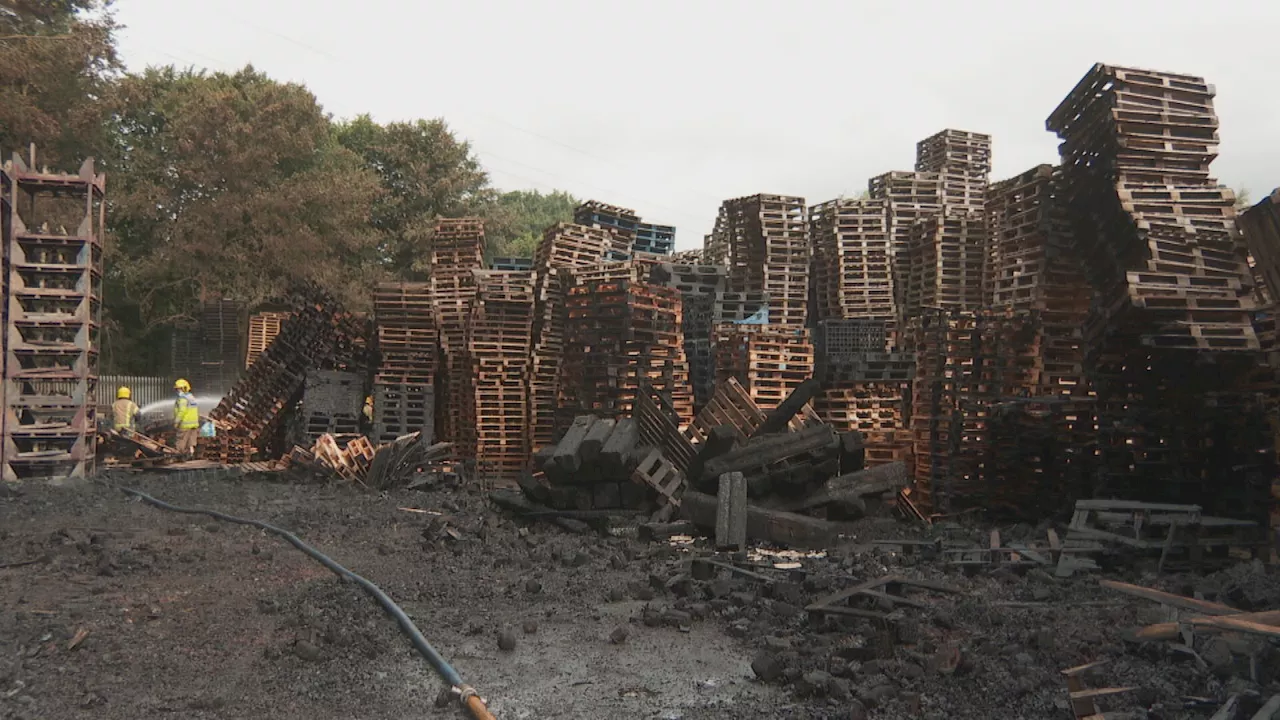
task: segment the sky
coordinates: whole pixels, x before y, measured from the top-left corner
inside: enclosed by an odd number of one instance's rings
[[[1057,158],[1057,138],[1044,129],[1044,120],[1095,62],[1199,75],[1216,85],[1221,144],[1214,170],[1221,183],[1248,189],[1255,201],[1280,184],[1280,97],[1275,80],[1280,1],[1238,0],[1222,11],[1201,0],[1075,0],[1065,3],[994,0],[892,2],[856,0],[359,0],[217,0],[116,0],[121,54],[131,71],[162,64],[232,71],[249,64],[277,79],[302,83],[339,119],[367,113],[380,122],[441,117],[475,149],[496,188],[566,190],[579,197],[633,208],[648,222],[677,225],[677,249],[699,248],[723,200],[762,192],[804,196],[810,205],[863,191],[869,177],[891,170],[913,170],[915,142],[946,127],[993,135],[993,182]]]

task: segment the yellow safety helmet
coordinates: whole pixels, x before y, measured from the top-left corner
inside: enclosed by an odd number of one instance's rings
[[[174,386],[175,389],[180,391],[189,392],[191,388],[190,384],[184,379],[179,378],[175,381]]]
[[[120,386],[117,391],[117,399],[129,399],[131,396],[131,389],[125,386]]]

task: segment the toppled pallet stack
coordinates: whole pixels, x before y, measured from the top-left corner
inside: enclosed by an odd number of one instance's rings
[[[432,270],[430,284],[444,362],[440,382],[441,396],[435,404],[442,438],[450,443],[460,460],[473,460],[476,448],[475,393],[471,362],[468,357],[468,326],[476,294],[475,278],[472,271],[482,269],[485,240],[484,222],[476,218],[438,219],[432,238],[430,265]]]
[[[435,384],[440,362],[440,341],[431,284],[426,283],[382,283],[374,291],[374,317],[378,358],[373,380],[373,439],[378,442],[389,442],[414,432],[421,432],[429,443],[435,432]]]
[[[513,482],[527,468],[529,459],[529,402],[528,389],[534,309],[533,275],[528,272],[490,270],[474,272],[477,292],[468,329],[469,337],[468,351],[475,383],[476,428],[478,437],[476,453],[477,473],[488,482]]]
[[[537,249],[534,265],[534,296],[535,300],[528,391],[530,416],[529,439],[531,451],[542,448],[554,442],[572,416],[561,425],[557,411],[562,363],[565,350],[566,299],[571,278],[567,272],[573,268],[594,266],[626,249],[626,240],[607,230],[568,223],[560,223],[547,229]]]
[[[767,297],[768,323],[782,328],[799,329],[805,326],[808,310],[809,249],[807,211],[803,198],[762,194],[724,201],[713,234],[713,244],[707,247],[711,264],[720,264],[720,252],[728,269],[728,291]]]
[[[279,333],[282,325],[290,313],[281,311],[263,311],[249,316],[247,348],[245,360],[245,368],[250,367]]]
[[[782,329],[775,326],[722,325],[716,329],[714,351],[717,382],[723,382],[733,377],[746,389],[753,401],[764,408],[775,408],[799,385],[813,376],[814,364],[813,348],[806,330]]]
[[[337,318],[341,311],[334,299],[319,289],[308,289],[298,300],[299,306],[285,323],[280,334],[208,415],[218,429],[216,438],[200,442],[205,459],[228,464],[247,462],[259,451],[274,443],[285,410],[294,406],[302,393],[307,373],[332,356]]]
[[[1214,88],[1201,78],[1096,64],[1050,116],[1045,125],[1062,139],[1063,191],[1076,224],[1075,242],[1086,274],[1098,297],[1089,327],[1092,343],[1100,351],[1108,344],[1211,351],[1256,351],[1259,346],[1250,322],[1252,278],[1243,241],[1235,225],[1234,195],[1210,177],[1210,164],[1217,154],[1217,119],[1213,106]]]
[[[564,364],[560,394],[562,407],[612,418],[630,414],[641,383],[648,383],[674,407],[685,423],[692,418],[693,397],[681,336],[681,307],[679,291],[647,282],[650,273],[642,262],[633,260],[574,271],[575,285],[569,290]]]
[[[98,374],[98,350],[104,250],[105,176],[95,173],[92,159],[85,161],[75,176],[28,168],[17,154],[0,172],[0,233],[3,239],[5,297],[4,320],[3,437],[0,443],[4,480],[85,478],[94,472],[96,429],[95,391]]]

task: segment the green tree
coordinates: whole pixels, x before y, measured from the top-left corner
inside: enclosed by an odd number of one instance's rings
[[[154,326],[189,318],[201,298],[230,297],[252,304],[280,295],[291,281],[315,281],[354,308],[368,303],[370,285],[378,275],[378,236],[370,225],[370,212],[381,195],[378,178],[356,154],[341,147],[331,124],[312,94],[301,85],[278,83],[249,67],[233,74],[179,71],[169,66],[122,79],[112,105],[118,137],[107,158],[110,183],[108,222],[114,241],[109,246],[108,307],[117,318],[132,318],[137,325],[120,331],[138,336]]]
[[[572,222],[574,210],[581,202],[567,192],[557,190],[543,195],[538,191],[517,191],[503,192],[487,213],[487,238],[491,255],[501,257],[532,257],[545,229],[559,222]]]
[[[380,125],[366,115],[337,125],[336,135],[342,146],[359,155],[380,180],[384,192],[377,200],[372,210],[372,225],[380,235],[380,259],[394,274],[407,278],[420,276],[425,272],[431,232],[437,216],[456,217],[482,214],[494,201],[496,194],[489,186],[489,179],[468,143],[457,138],[442,119]]]
[[[74,169],[85,156],[100,154],[108,143],[106,97],[121,66],[116,54],[114,36],[116,25],[109,11],[110,2],[99,0],[0,0],[0,150],[24,151],[31,142],[38,146],[40,164]]]

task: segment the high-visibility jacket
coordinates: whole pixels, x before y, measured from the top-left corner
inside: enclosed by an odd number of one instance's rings
[[[127,398],[120,398],[115,401],[112,406],[113,422],[113,428],[117,430],[124,429],[136,429],[136,419],[140,412],[140,408],[131,400]]]
[[[179,391],[174,406],[174,424],[180,430],[186,430],[199,429],[199,418],[197,404],[194,396],[190,392]]]

